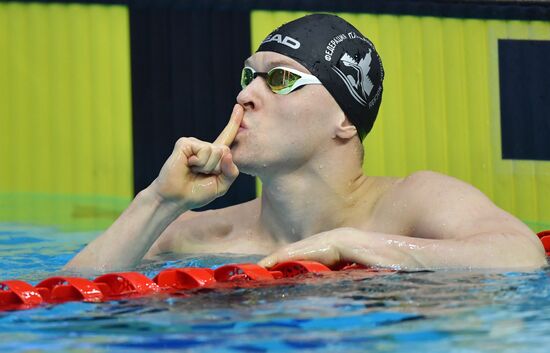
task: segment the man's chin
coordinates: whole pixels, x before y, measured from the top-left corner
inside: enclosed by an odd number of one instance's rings
[[[257,175],[257,167],[258,166],[253,163],[248,163],[248,161],[244,160],[233,159],[235,164],[238,168],[240,173],[243,173],[248,175],[255,176]]]
[[[257,176],[261,169],[265,169],[265,162],[261,162],[258,155],[251,153],[251,149],[237,142],[231,146],[231,150],[233,161],[238,168],[240,172],[249,175],[253,176]]]
[[[253,176],[257,176],[258,169],[259,167],[257,162],[253,158],[249,158],[241,153],[236,152],[232,152],[233,154],[233,161],[238,168],[240,173],[242,173]]]

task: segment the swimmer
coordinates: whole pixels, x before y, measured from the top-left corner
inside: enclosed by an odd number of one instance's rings
[[[430,171],[419,171],[403,178],[368,176],[363,173],[363,153],[362,138],[370,132],[381,104],[384,73],[381,60],[373,44],[349,23],[334,15],[314,14],[287,23],[273,31],[244,63],[241,80],[242,87],[227,126],[213,143],[185,137],[179,139],[156,179],[138,195],[111,227],[89,244],[65,266],[70,270],[113,270],[135,266],[142,260],[163,253],[233,253],[266,255],[258,264],[268,267],[287,260],[314,260],[330,265],[343,261],[367,265],[411,270],[426,269],[473,268],[531,269],[546,265],[545,253],[536,235],[518,219],[496,206],[476,188],[457,179]],[[261,196],[252,201],[218,210],[199,212],[192,211],[225,194],[240,172],[259,177],[263,186]]]

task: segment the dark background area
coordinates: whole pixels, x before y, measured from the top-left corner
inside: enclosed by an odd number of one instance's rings
[[[132,71],[134,167],[134,188],[136,193],[148,186],[155,178],[178,138],[183,136],[194,137],[206,141],[213,141],[226,125],[240,87],[240,73],[244,60],[251,54],[249,11],[229,8],[196,8],[192,11],[173,2],[170,6],[131,6],[130,11]],[[225,196],[214,201],[207,208],[217,208],[250,200],[255,197],[255,179],[242,173]]]
[[[528,160],[550,160],[550,41],[522,40],[499,40],[499,65],[502,159]]]

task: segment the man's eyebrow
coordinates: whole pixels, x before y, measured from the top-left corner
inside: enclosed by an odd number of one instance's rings
[[[284,66],[292,68],[297,69],[293,63],[289,61],[281,60],[276,60],[268,63],[268,67],[271,68],[277,67],[280,66]]]
[[[280,66],[284,66],[296,69],[298,69],[292,62],[283,60],[275,60],[273,61],[268,61],[267,66],[268,70],[272,68]],[[244,66],[247,66],[252,67],[251,61],[247,58],[244,62]]]

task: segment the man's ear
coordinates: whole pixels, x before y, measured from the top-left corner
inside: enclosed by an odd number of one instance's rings
[[[351,124],[350,122],[347,118],[343,112],[339,115],[338,119],[339,119],[336,126],[335,127],[335,136],[336,136],[342,139],[350,139],[359,133],[358,132],[356,128],[353,124]]]

